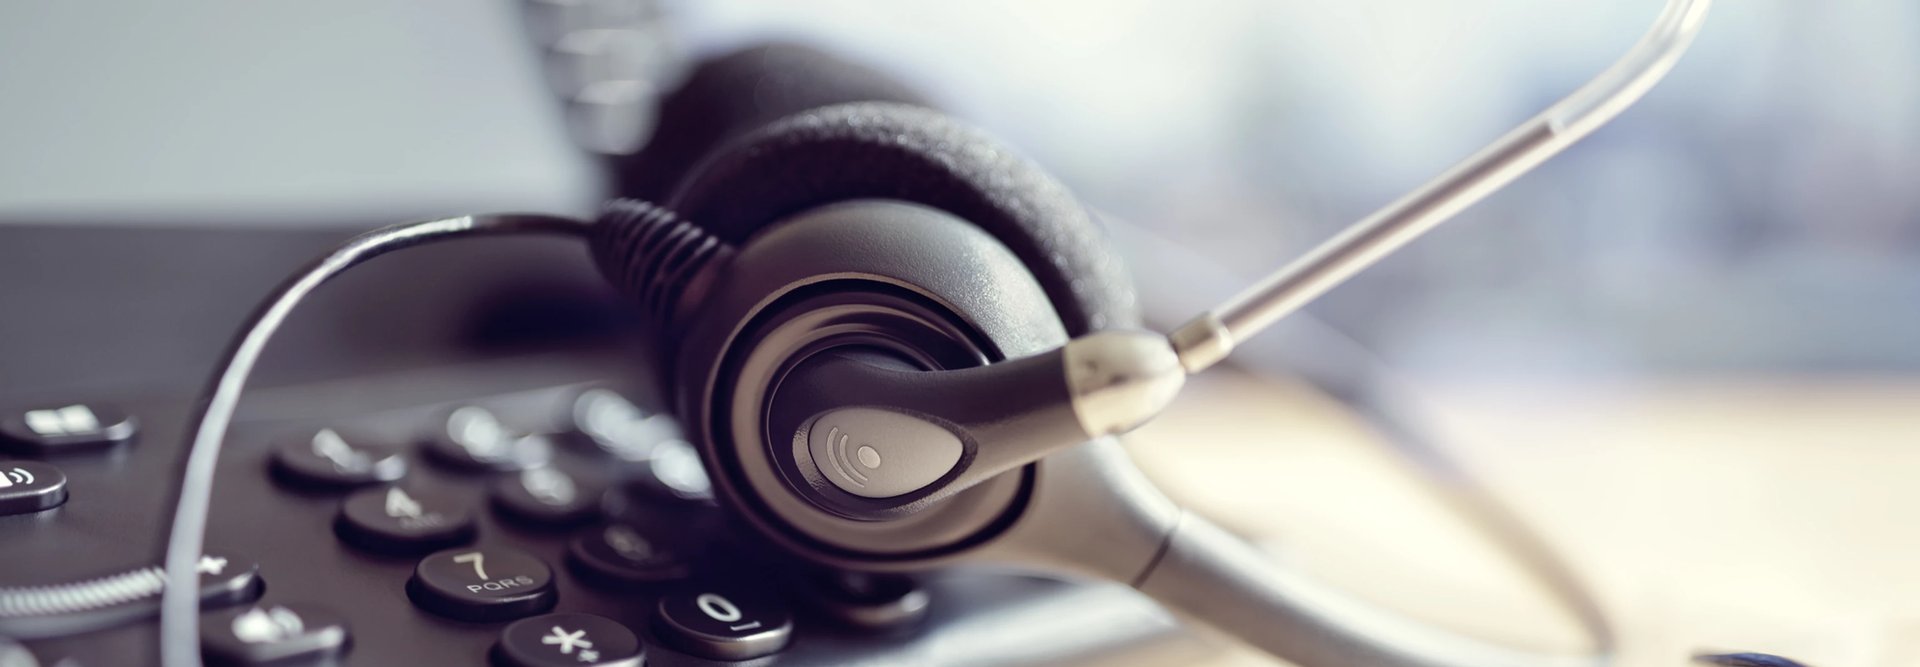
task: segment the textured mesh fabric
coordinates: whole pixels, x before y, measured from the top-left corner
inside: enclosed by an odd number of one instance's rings
[[[700,62],[682,85],[663,99],[656,133],[640,153],[611,160],[620,196],[663,202],[689,170],[714,151],[746,133],[793,114],[835,104],[868,101],[880,101],[931,106],[913,88],[876,69],[809,46],[776,41],[736,51]]]
[[[1138,325],[1136,298],[1124,268],[1085,209],[1056,181],[1035,165],[980,133],[932,110],[903,104],[862,102],[824,107],[786,117],[748,134],[698,167],[673,197],[669,207],[727,241],[738,245],[759,228],[811,208],[842,201],[877,198],[902,200],[944,210],[981,227],[1004,243],[1030,268],[1055,305],[1070,334]]]

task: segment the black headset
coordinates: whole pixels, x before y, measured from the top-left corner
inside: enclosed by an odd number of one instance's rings
[[[892,102],[863,101],[803,110],[740,136],[697,166],[661,206],[626,199],[609,204],[592,233],[595,259],[609,279],[656,323],[656,362],[691,439],[700,443],[718,494],[762,535],[809,560],[859,571],[916,571],[967,561],[999,562],[1124,582],[1189,616],[1301,665],[1443,665],[1556,664],[1539,656],[1522,660],[1490,646],[1437,651],[1398,632],[1375,634],[1325,608],[1307,581],[1285,575],[1260,553],[1154,490],[1111,437],[1091,440],[1073,428],[1068,378],[1055,354],[1076,337],[1141,326],[1130,280],[1089,212],[1048,174],[994,140],[932,109]]]
[[[162,620],[163,658],[170,667],[197,664],[191,576],[204,531],[207,496],[221,439],[255,357],[300,298],[349,267],[391,250],[441,239],[495,233],[560,233],[585,237],[606,278],[648,317],[659,379],[707,465],[722,503],[765,539],[818,564],[863,571],[915,571],[967,562],[988,562],[1124,582],[1174,611],[1304,667],[1478,667],[1606,663],[1611,641],[1603,624],[1576,609],[1595,634],[1592,654],[1560,657],[1489,645],[1368,609],[1266,559],[1259,551],[1159,493],[1132,464],[1113,437],[1150,418],[1175,397],[1185,377],[1225,357],[1236,341],[1284,314],[1272,302],[1306,300],[1602,124],[1665,73],[1705,14],[1705,0],[1674,0],[1654,32],[1620,65],[1441,180],[1395,204],[1242,299],[1167,336],[1142,331],[1131,283],[1094,217],[1057,181],[1013,151],[929,107],[909,89],[857,66],[791,46],[751,51],[708,64],[663,110],[660,140],[616,169],[626,191],[648,198],[611,201],[595,222],[529,215],[472,216],[399,226],[361,236],[281,286],[230,350],[196,422],[170,536]]]

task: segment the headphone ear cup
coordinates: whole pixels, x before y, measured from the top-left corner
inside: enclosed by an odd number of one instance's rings
[[[913,88],[883,72],[821,50],[799,44],[774,42],[743,49],[700,62],[681,85],[662,100],[658,126],[650,142],[638,154],[614,159],[612,167],[620,196],[662,202],[689,171],[710,153],[745,134],[784,117],[820,107],[849,102],[878,101],[928,106],[926,100]]]
[[[739,244],[761,228],[806,210],[833,203],[861,199],[900,200],[939,209],[971,222],[1006,245],[1033,273],[1058,312],[1069,335],[1078,336],[1095,330],[1138,325],[1136,298],[1123,266],[1088,213],[1062,185],[1035,165],[977,131],[926,108],[890,103],[849,103],[811,110],[781,119],[747,135],[701,165],[672,197],[670,207],[727,242]]]

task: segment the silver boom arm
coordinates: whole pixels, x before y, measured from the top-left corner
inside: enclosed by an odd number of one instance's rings
[[[1247,339],[1524,174],[1608,122],[1637,101],[1673,68],[1697,33],[1707,13],[1710,0],[1670,0],[1652,28],[1626,55],[1579,89],[1431,181],[1353,225],[1225,303],[1189,321],[1168,337],[1187,374],[1198,373],[1226,357],[1240,341]]]

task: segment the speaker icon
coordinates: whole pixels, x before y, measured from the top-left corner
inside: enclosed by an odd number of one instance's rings
[[[50,465],[23,461],[19,462],[8,461],[0,464],[0,517],[48,509],[61,504],[67,499],[66,476],[58,469]],[[0,663],[7,662],[0,658]]]
[[[862,464],[867,470],[877,469],[881,460],[873,447],[864,445],[850,456],[849,449],[850,435],[842,431],[837,427],[832,427],[827,437],[830,453],[829,463],[859,486],[865,486],[870,479],[862,470]],[[861,465],[856,465],[854,459],[857,457]]]
[[[943,425],[901,412],[867,407],[851,407],[834,410],[817,417],[806,430],[806,452],[821,477],[842,491],[858,497],[875,499],[896,498],[923,489],[950,473],[959,463],[965,452],[963,442]]]
[[[36,478],[32,473],[24,468],[15,467],[0,474],[0,488],[5,488],[16,485],[30,485],[36,482]]]

